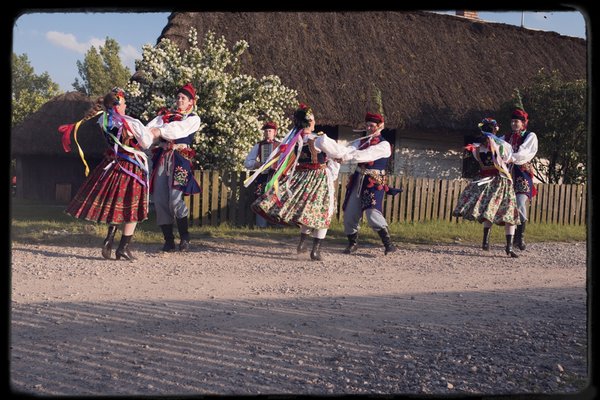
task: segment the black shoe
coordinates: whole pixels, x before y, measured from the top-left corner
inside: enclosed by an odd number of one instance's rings
[[[348,246],[344,249],[343,253],[346,254],[351,254],[357,251],[357,239],[358,233],[354,233],[354,234],[347,235],[348,239]]]
[[[483,234],[482,249],[486,251],[489,251],[490,247],[490,243],[489,243],[491,228],[489,227],[484,227]]]
[[[119,246],[116,251],[116,259],[119,260],[122,258],[126,260],[132,261],[136,259],[131,252],[128,246],[132,237],[132,235],[128,236],[123,235],[120,242]]]
[[[169,241],[165,241],[165,242],[161,250],[161,251],[166,252],[172,252],[176,251],[176,246],[174,240],[167,240]]]
[[[176,222],[180,239],[179,247],[179,251],[186,252],[189,250],[190,244],[190,237],[188,227],[188,216],[176,219]]]
[[[299,254],[303,253],[307,251],[306,240],[309,235],[304,233],[301,233],[300,238],[300,240],[297,247],[297,254]]]
[[[179,244],[179,251],[184,252],[185,252],[189,251],[190,245],[190,244],[189,240],[182,239]]]
[[[512,258],[516,258],[520,257],[513,251],[513,235],[506,235],[506,245],[505,250],[506,254],[510,256]]]
[[[103,258],[107,259],[111,259],[112,255],[112,248],[114,239],[117,229],[118,228],[114,225],[109,225],[108,229],[108,233],[103,243],[102,250],[102,254]]]
[[[514,242],[517,248],[521,250],[525,250],[526,249],[526,245],[524,241],[524,235],[526,223],[525,221],[522,221],[520,225],[517,225],[515,234],[514,238]]]
[[[310,254],[311,260],[318,261],[322,261],[322,257],[320,252],[320,248],[322,240],[323,239],[314,238],[313,241],[313,245],[312,250]]]
[[[384,228],[378,231],[377,232],[381,239],[384,246],[384,254],[387,255],[388,253],[395,252],[396,248],[391,241],[391,238],[389,232],[387,228]]]
[[[161,251],[166,252],[172,252],[176,250],[176,247],[174,239],[173,228],[173,224],[166,224],[164,225],[160,225],[160,227],[162,231],[165,243],[164,244],[161,250]]]

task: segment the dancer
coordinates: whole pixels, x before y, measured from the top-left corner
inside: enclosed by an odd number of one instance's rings
[[[528,114],[523,109],[517,108],[512,112],[511,119],[511,133],[504,138],[512,147],[512,158],[508,161],[512,176],[520,220],[520,225],[517,226],[514,239],[516,247],[521,250],[526,250],[526,245],[524,239],[524,234],[528,215],[527,211],[529,202],[532,197],[536,195],[537,191],[533,183],[533,167],[531,161],[536,155],[538,148],[538,140],[535,133],[527,129],[528,121]]]
[[[123,226],[121,239],[115,253],[116,259],[135,260],[129,246],[138,222],[146,220],[148,216],[148,159],[142,150],[148,148],[155,138],[141,122],[125,115],[126,103],[123,89],[115,88],[98,101],[82,120],[74,124],[62,125],[58,130],[63,134],[62,139],[63,147],[66,152],[70,151],[70,139],[72,131],[86,169],[86,179],[66,208],[66,213],[76,218],[94,222],[109,224],[108,233],[102,245],[102,256],[107,259],[111,259],[114,238],[119,225]],[[77,141],[77,131],[81,123],[99,115],[98,123],[109,145],[103,160],[90,174],[84,155]]]
[[[463,191],[453,212],[453,216],[484,223],[482,249],[488,251],[490,247],[489,243],[490,231],[493,224],[505,226],[506,245],[505,250],[506,254],[513,258],[519,257],[513,250],[513,238],[515,231],[515,226],[519,224],[519,213],[517,209],[516,200],[511,174],[506,163],[512,156],[512,149],[509,143],[495,136],[499,128],[497,122],[491,118],[484,118],[479,125],[481,134],[473,143],[466,146],[480,166],[479,179],[472,181]]]
[[[387,182],[386,168],[392,152],[390,143],[381,135],[384,125],[384,117],[379,114],[367,112],[365,119],[366,136],[352,145],[353,150],[344,157],[343,162],[358,162],[357,168],[347,182],[347,190],[342,208],[344,212],[344,230],[348,240],[348,245],[344,251],[347,255],[353,253],[357,250],[357,241],[360,222],[364,213],[370,226],[380,237],[384,246],[384,255],[397,250],[392,242],[386,221],[382,211],[384,194],[397,194],[401,190],[388,187]]]
[[[157,219],[157,223],[160,227],[164,238],[163,252],[171,252],[176,250],[173,225],[176,221],[180,239],[179,251],[188,251],[190,247],[190,237],[188,227],[189,210],[183,196],[200,193],[201,189],[194,176],[194,170],[193,161],[196,153],[191,147],[194,137],[200,126],[201,120],[194,110],[196,92],[192,84],[188,83],[180,88],[177,92],[177,109],[173,111],[163,109],[147,126],[151,128],[154,136],[160,136],[158,146],[152,149],[154,153],[152,158],[153,168],[151,179],[150,192],[153,196]]]
[[[322,132],[314,134],[315,120],[312,108],[302,103],[293,115],[293,128],[282,141],[277,153],[270,158],[265,165],[244,183],[246,188],[261,171],[275,164],[276,171],[272,179],[267,183],[266,192],[252,203],[251,210],[273,223],[300,227],[300,239],[297,249],[297,253],[307,252],[306,239],[312,236],[313,241],[310,259],[318,261],[323,259],[320,251],[322,242],[326,236],[335,208],[335,190],[334,183],[338,176],[340,165],[335,159],[341,159],[350,149],[339,145]],[[282,175],[281,186],[278,181]]]

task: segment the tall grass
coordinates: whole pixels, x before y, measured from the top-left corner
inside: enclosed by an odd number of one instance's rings
[[[11,240],[21,242],[66,244],[75,243],[82,245],[95,244],[106,235],[106,225],[83,221],[67,215],[64,211],[65,205],[45,204],[23,201],[12,201],[10,215],[11,220],[10,229]],[[429,222],[395,223],[390,225],[390,233],[395,243],[432,244],[464,243],[475,244],[480,243],[483,229],[480,223],[465,221],[453,222],[441,221],[427,221]],[[298,227],[276,227],[261,229],[245,226],[240,227],[227,224],[216,226],[189,226],[192,238],[210,237],[230,239],[239,238],[257,238],[290,239],[299,235]],[[585,226],[548,224],[536,224],[528,223],[526,229],[526,242],[544,242],[551,241],[564,242],[587,241],[587,230]],[[135,242],[162,244],[162,234],[156,223],[154,213],[151,212],[148,220],[138,224],[135,235]],[[327,234],[328,240],[341,243],[346,242],[346,236],[343,231],[343,224],[334,221]],[[360,228],[359,237],[362,242],[380,243],[378,235],[363,222]],[[494,226],[492,230],[491,242],[504,243],[504,227]]]

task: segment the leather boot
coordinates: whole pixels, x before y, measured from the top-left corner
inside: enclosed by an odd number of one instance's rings
[[[396,247],[393,245],[389,232],[387,228],[383,228],[377,232],[381,239],[384,246],[384,254],[387,255],[388,253],[396,251]]]
[[[129,248],[128,247],[131,239],[133,235],[125,236],[127,235],[122,235],[120,241],[119,246],[116,251],[116,259],[119,260],[122,258],[126,260],[130,260],[131,261],[136,259],[132,254]]]
[[[311,260],[321,261],[322,259],[321,255],[320,250],[321,243],[323,239],[315,238],[313,240],[313,245],[312,250],[310,254]]]
[[[307,251],[306,240],[307,239],[309,235],[304,233],[301,233],[300,236],[300,240],[297,247],[297,254],[303,253]]]
[[[524,234],[526,225],[526,221],[522,221],[520,225],[517,225],[514,238],[514,242],[517,248],[521,250],[525,250],[526,246],[524,240]]]
[[[513,250],[513,235],[506,235],[506,249],[505,247],[506,254],[513,258],[518,258],[518,256]]]
[[[357,239],[358,233],[354,233],[354,234],[347,235],[348,241],[348,246],[343,250],[344,254],[349,254],[354,253],[357,249]]]
[[[491,227],[484,227],[483,230],[483,236],[482,249],[488,251],[489,251],[490,247],[489,240],[490,239]]]
[[[112,248],[115,235],[117,230],[117,226],[115,225],[109,225],[108,229],[108,233],[103,243],[102,250],[102,254],[103,258],[107,259],[111,259],[112,253]]]
[[[175,251],[176,247],[174,241],[173,226],[172,224],[167,224],[165,225],[160,225],[163,235],[165,243],[164,244],[162,250],[164,252],[171,252]]]
[[[188,216],[181,218],[177,218],[176,221],[180,239],[179,247],[179,251],[185,252],[189,250],[190,244],[190,237],[188,229]]]

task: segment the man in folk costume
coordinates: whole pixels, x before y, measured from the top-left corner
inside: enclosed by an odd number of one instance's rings
[[[247,156],[244,162],[244,167],[249,170],[256,170],[265,164],[272,152],[280,145],[279,141],[275,140],[278,128],[276,122],[268,121],[262,126],[263,136],[263,140],[254,145]],[[254,181],[254,191],[255,199],[265,192],[265,186],[273,176],[275,169],[271,167],[261,172]],[[268,223],[261,215],[256,214],[256,225],[262,228],[267,227]]]
[[[349,180],[343,205],[344,217],[344,230],[349,242],[347,247],[343,252],[347,254],[354,253],[357,249],[357,240],[360,221],[364,212],[369,225],[380,237],[384,246],[384,255],[396,250],[389,233],[388,225],[382,212],[384,194],[396,194],[401,190],[388,187],[387,182],[386,168],[392,153],[392,145],[380,134],[384,127],[384,119],[382,115],[368,112],[365,117],[366,136],[351,146],[355,148],[343,158],[343,162],[358,162],[357,168]]]
[[[533,183],[533,179],[534,173],[531,161],[536,155],[538,148],[538,140],[536,134],[527,129],[528,121],[528,113],[518,107],[512,112],[511,119],[511,133],[502,139],[511,144],[513,152],[509,161],[513,180],[519,214],[521,223],[517,226],[514,239],[516,247],[524,251],[526,247],[524,240],[524,235],[526,223],[528,219],[527,212],[528,203],[531,198],[536,195],[537,191]]]
[[[180,238],[179,251],[189,251],[190,237],[188,229],[188,221],[189,211],[183,196],[200,193],[201,189],[194,177],[193,161],[196,153],[191,147],[194,137],[200,126],[201,121],[199,116],[194,112],[196,91],[190,82],[177,91],[177,111],[162,109],[157,116],[147,124],[147,128],[152,128],[155,136],[160,136],[158,144],[153,150],[153,169],[150,186],[150,191],[153,195],[157,219],[157,223],[161,228],[165,241],[162,251],[171,252],[176,250],[173,231],[174,220],[176,222]]]

